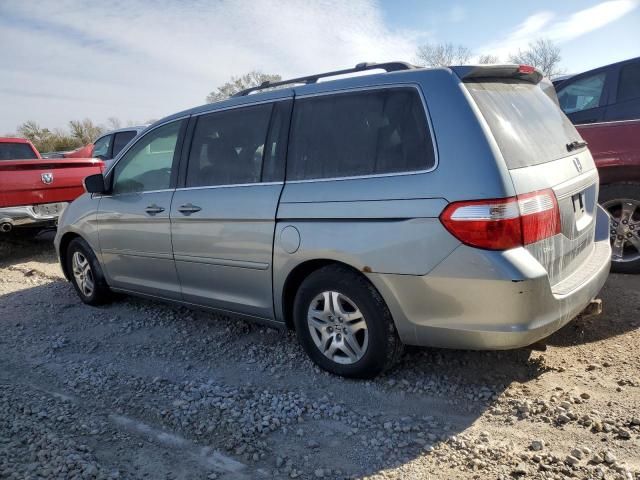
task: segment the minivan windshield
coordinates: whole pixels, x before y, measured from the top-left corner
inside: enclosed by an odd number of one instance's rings
[[[549,95],[545,93],[539,85],[513,79],[480,80],[466,81],[465,85],[485,118],[494,136],[509,169],[515,169],[540,164],[570,155],[566,145],[582,139],[571,122]]]

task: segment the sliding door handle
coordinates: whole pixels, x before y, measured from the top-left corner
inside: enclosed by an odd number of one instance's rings
[[[184,205],[183,205],[178,208],[178,211],[185,215],[189,215],[193,213],[199,212],[202,208],[189,203]]]
[[[164,211],[165,210],[164,208],[159,206],[154,203],[154,204],[147,206],[145,210],[146,213],[153,216]]]

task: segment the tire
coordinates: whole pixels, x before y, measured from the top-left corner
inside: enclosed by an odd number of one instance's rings
[[[362,275],[344,266],[338,265],[329,265],[310,274],[302,283],[296,294],[294,305],[294,322],[299,342],[312,360],[324,370],[337,375],[354,378],[371,378],[390,368],[401,355],[403,347],[397,334],[392,317],[383,299],[371,283]],[[307,319],[312,318],[313,328]],[[326,356],[321,349],[327,350]]]
[[[73,285],[80,299],[86,304],[95,306],[103,304],[111,300],[111,292],[106,282],[100,265],[93,251],[86,241],[81,238],[75,238],[70,243],[67,250],[67,269]]]
[[[611,184],[600,187],[599,201],[611,216],[611,238],[613,253],[611,271],[618,273],[636,274],[640,272],[640,184]],[[622,253],[622,257],[616,255],[616,241],[622,243],[622,249],[618,246],[617,251]]]

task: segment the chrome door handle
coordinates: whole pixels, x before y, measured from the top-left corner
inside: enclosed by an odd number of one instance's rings
[[[185,215],[189,215],[193,213],[199,212],[202,208],[189,203],[184,205],[183,205],[178,208],[178,211]]]
[[[162,212],[166,209],[155,204],[152,204],[145,208],[146,213],[153,216],[154,215]]]

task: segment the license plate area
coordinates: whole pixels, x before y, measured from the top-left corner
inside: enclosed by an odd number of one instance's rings
[[[573,208],[576,229],[579,231],[583,230],[591,221],[591,216],[587,212],[585,191],[571,195],[571,200]]]

